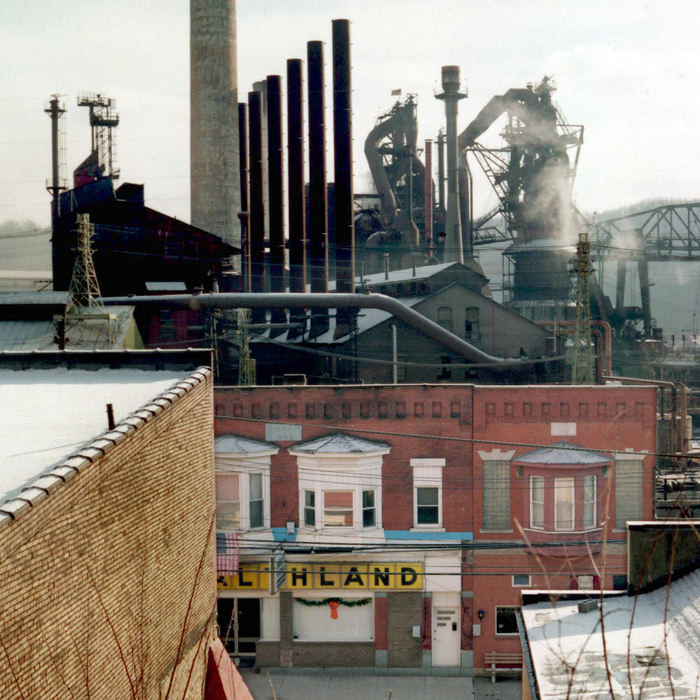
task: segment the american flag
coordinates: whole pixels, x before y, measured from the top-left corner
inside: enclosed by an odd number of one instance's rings
[[[216,539],[217,569],[217,575],[226,575],[238,573],[240,548],[239,547],[239,537],[238,533],[228,532],[216,532]]]

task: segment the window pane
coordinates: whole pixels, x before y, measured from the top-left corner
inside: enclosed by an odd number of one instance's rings
[[[262,495],[262,475],[258,473],[259,474],[250,474],[249,479],[249,484],[250,500],[261,500],[263,496]]]
[[[496,634],[518,634],[518,631],[516,617],[516,608],[512,607],[496,607]]]
[[[239,474],[218,474],[215,476],[216,492],[216,525],[217,529],[228,530],[240,528]]]
[[[353,491],[326,491],[324,494],[324,525],[327,527],[352,527],[353,523]]]
[[[574,478],[555,478],[555,530],[574,530]]]
[[[596,476],[586,476],[584,479],[584,527],[589,528],[595,527],[597,523],[596,512]]]
[[[530,478],[530,526],[534,528],[544,528],[544,477],[534,476]]]
[[[304,493],[304,501],[305,505],[304,512],[304,523],[306,527],[315,527],[315,492],[307,489]]]
[[[419,506],[428,505],[438,505],[438,488],[434,487],[421,487],[417,489],[417,503]]]
[[[263,526],[263,500],[255,500],[257,501],[250,500],[250,528],[258,528]]]
[[[418,524],[439,524],[439,514],[437,506],[418,506],[417,511],[417,520]]]
[[[362,492],[363,514],[363,527],[372,527],[376,525],[375,512],[375,492],[372,490],[366,490]]]

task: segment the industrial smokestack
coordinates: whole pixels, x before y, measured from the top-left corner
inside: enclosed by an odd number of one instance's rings
[[[354,293],[354,232],[353,209],[352,128],[350,37],[349,21],[345,19],[337,19],[332,21],[333,53],[333,106],[334,122],[335,230],[335,255],[336,291],[342,293]],[[338,309],[335,333],[335,337],[342,337],[350,332],[354,319],[354,309]]]
[[[288,149],[288,209],[289,231],[289,291],[293,293],[306,293],[306,242],[305,219],[304,176],[303,93],[303,65],[301,59],[288,59],[287,64],[287,127]],[[305,320],[305,313],[303,309],[290,309],[290,323],[304,324]],[[299,333],[299,329],[290,329],[288,337],[296,337]]]
[[[241,224],[241,272],[243,279],[243,289],[247,292],[251,292],[251,271],[249,223],[249,189],[248,178],[249,174],[248,157],[248,112],[246,103],[238,103],[239,148],[240,156],[239,162],[241,211],[239,217]]]
[[[425,157],[424,184],[424,217],[425,239],[425,246],[428,254],[432,254],[433,248],[433,190],[432,167],[432,139],[425,139]]]
[[[458,195],[458,158],[457,123],[458,101],[466,97],[466,93],[459,93],[460,79],[460,66],[442,66],[442,81],[443,93],[435,97],[445,102],[446,122],[447,168],[447,200],[446,235],[443,260],[464,263],[462,235]]]
[[[221,237],[228,243],[237,247],[241,244],[240,228],[237,215],[241,208],[238,184],[239,176],[236,26],[235,0],[190,0],[190,128],[191,218],[192,224]]]
[[[270,292],[283,292],[285,288],[284,279],[285,248],[284,233],[284,211],[282,132],[281,75],[269,75],[267,79],[267,117],[268,169],[269,232],[270,244],[269,264]],[[284,309],[272,309],[271,314],[272,324],[283,324],[287,321]],[[284,332],[282,328],[272,328],[271,335],[278,335]]]
[[[249,150],[250,166],[249,170],[250,190],[250,205],[249,224],[251,273],[250,284],[252,292],[264,292],[265,248],[264,250],[265,226],[262,144],[262,98],[261,93],[254,91],[248,93],[249,141]],[[254,323],[263,323],[265,319],[264,309],[254,309],[252,316]]]
[[[323,43],[319,41],[309,41],[307,47],[309,138],[309,210],[310,270],[311,292],[324,293],[328,291],[327,208],[325,144],[325,108],[324,85]],[[315,337],[328,330],[328,310],[320,309],[312,309],[311,330],[310,337]]]

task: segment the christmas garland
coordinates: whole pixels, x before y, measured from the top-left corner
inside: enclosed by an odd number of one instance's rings
[[[308,607],[318,607],[328,605],[333,602],[348,607],[358,607],[368,605],[372,600],[372,598],[348,599],[337,598],[311,599],[300,598],[296,597],[294,600]]]

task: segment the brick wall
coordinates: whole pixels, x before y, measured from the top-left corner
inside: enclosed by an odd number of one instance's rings
[[[422,624],[423,598],[423,592],[387,593],[388,623],[388,667],[397,667],[417,668],[422,666],[422,639],[412,637],[412,626]]]
[[[158,698],[176,669],[170,697],[202,698],[206,652],[214,628],[215,598],[214,542],[210,530],[214,508],[212,406],[211,375],[199,374],[200,380],[163,410],[143,423],[29,511],[0,529],[0,574],[2,596],[0,600],[0,698],[89,697],[93,700],[132,697]]]
[[[298,667],[375,667],[374,642],[293,642],[293,666]]]

